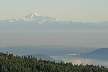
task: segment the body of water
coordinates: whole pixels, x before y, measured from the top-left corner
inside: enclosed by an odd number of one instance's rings
[[[84,65],[88,64],[92,65],[90,64],[97,65],[102,66],[100,65],[107,67],[108,67],[108,61],[107,60],[103,60],[93,59],[89,59],[76,57],[68,56],[51,56],[54,60],[59,61],[57,62],[64,61],[65,63],[68,62],[72,62],[74,64],[79,64],[83,63]]]

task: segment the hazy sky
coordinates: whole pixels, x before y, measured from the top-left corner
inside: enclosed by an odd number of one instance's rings
[[[92,47],[100,47],[98,48],[108,47],[108,31],[104,30],[68,30],[70,31],[66,30],[60,30],[62,31],[53,30],[55,31],[48,30],[50,31],[27,31],[23,32],[25,31],[19,32],[21,31],[17,32],[19,31],[5,31],[7,32],[0,31],[0,47],[5,46],[19,46],[34,45],[32,46],[39,45],[60,45],[73,46],[77,46]]]
[[[45,16],[49,16],[54,18],[58,18],[56,19],[64,21],[69,21],[80,22],[78,21],[85,22],[93,22],[108,21],[108,0],[0,0],[0,20],[3,19],[18,18],[23,17],[31,13],[34,13],[35,12],[41,15]]]
[[[4,19],[19,18],[23,17],[31,13],[35,13],[35,12],[41,15],[45,16],[49,16],[53,18],[55,18],[62,21],[66,21],[81,22],[95,22],[108,21],[108,0],[0,0],[0,20]],[[54,31],[48,32],[50,31],[43,32],[45,31],[39,32],[32,32],[28,33],[28,31],[24,32],[20,31],[21,32],[16,32],[16,31],[12,33],[8,32],[9,31],[3,32],[5,31],[0,31],[0,46],[10,46],[27,45],[66,45],[79,46],[96,47],[108,47],[108,32],[107,30],[103,31],[91,31],[93,30],[87,31],[88,30],[82,31],[76,31],[71,30],[73,31]]]

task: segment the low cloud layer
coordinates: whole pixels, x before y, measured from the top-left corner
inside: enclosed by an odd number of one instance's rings
[[[80,65],[81,63],[85,65],[88,64],[92,64],[92,61],[88,59],[84,59],[72,60],[64,59],[62,60],[66,63],[67,62],[73,62],[71,63]]]
[[[65,59],[64,57],[63,61],[66,63],[67,62],[73,62],[71,63],[80,65],[82,62],[83,65],[90,64],[97,65],[102,66],[100,65],[108,67],[108,61],[99,60],[93,59]]]

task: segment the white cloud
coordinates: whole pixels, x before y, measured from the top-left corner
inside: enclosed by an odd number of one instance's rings
[[[62,60],[66,63],[67,62],[73,62],[71,63],[80,65],[81,63],[85,65],[88,64],[92,64],[92,61],[88,59],[80,59],[72,60],[64,59]]]
[[[67,62],[73,62],[71,63],[80,65],[82,63],[83,65],[90,64],[88,65],[94,64],[92,65],[97,65],[102,66],[100,65],[108,67],[108,61],[99,60],[93,59],[65,59],[64,57],[63,61],[66,63]]]

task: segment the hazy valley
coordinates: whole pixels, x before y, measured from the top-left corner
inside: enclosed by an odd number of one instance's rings
[[[35,57],[37,57],[39,59],[41,58],[47,60],[54,60],[58,62],[62,61],[67,62],[68,62],[72,61],[73,63],[80,64],[80,63],[89,64],[103,65],[108,66],[108,64],[105,64],[106,61],[107,63],[107,50],[103,51],[95,52],[97,50],[101,48],[104,49],[103,47],[107,47],[108,28],[107,21],[95,23],[89,22],[84,22],[86,23],[81,22],[63,21],[58,21],[57,19],[46,16],[42,16],[35,13],[32,13],[28,15],[19,19],[15,19],[1,20],[0,23],[0,35],[1,33],[0,44],[1,46],[0,51],[5,53],[7,52],[12,53],[15,55],[23,56],[32,55]],[[106,54],[103,53],[106,51]],[[97,61],[99,62],[96,62]]]

